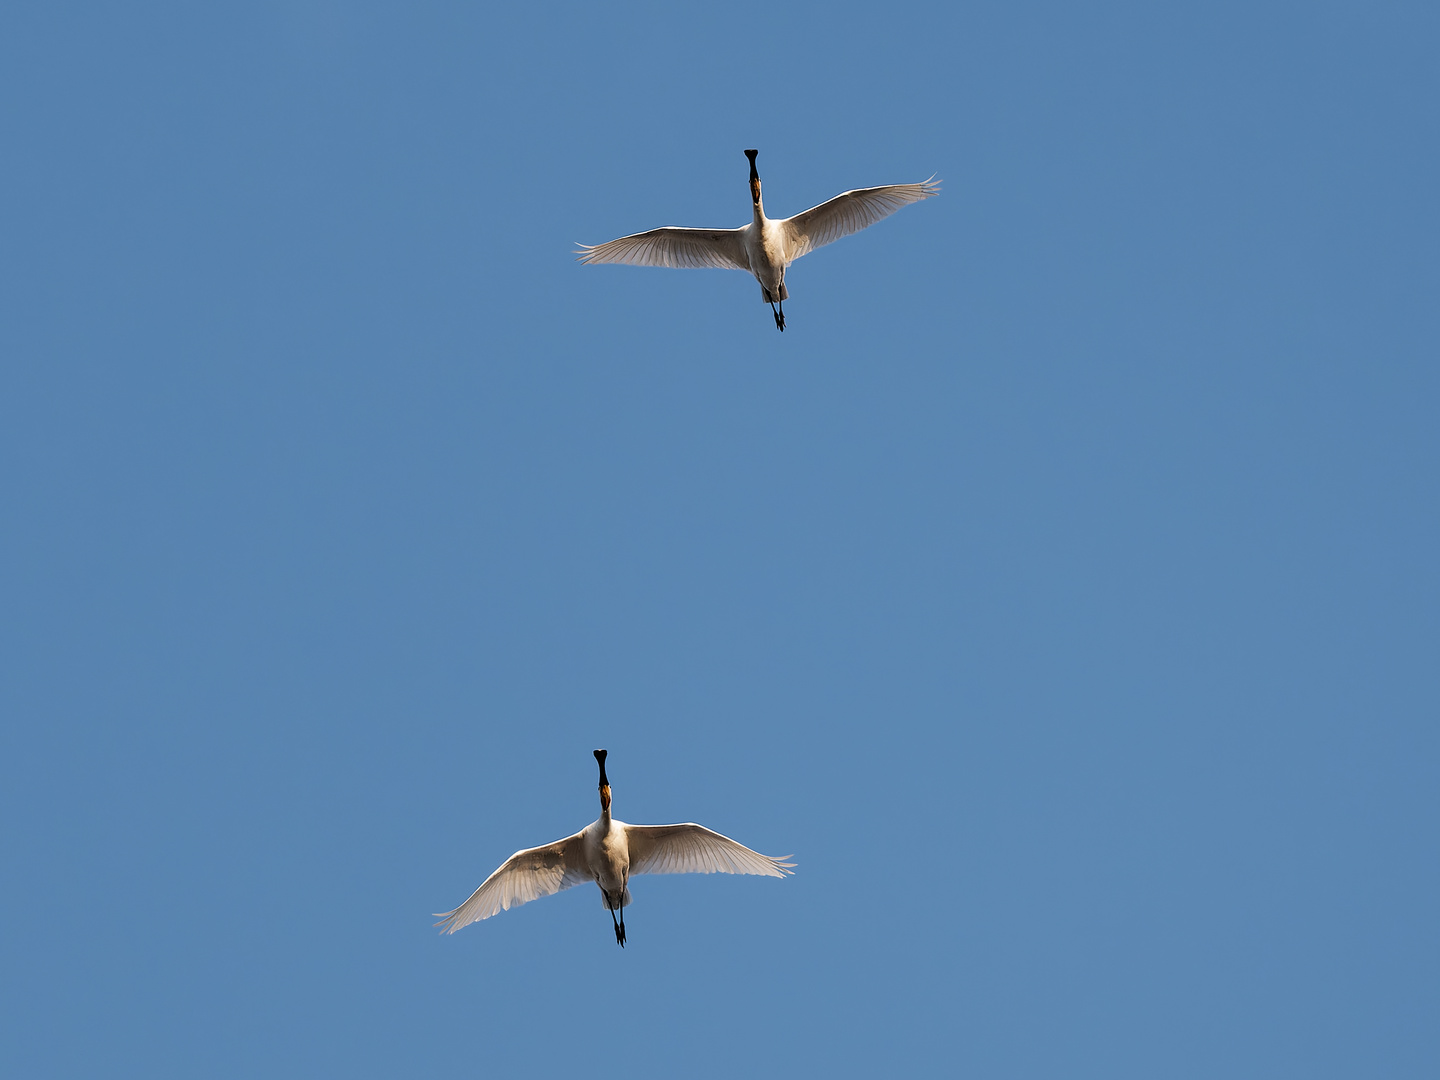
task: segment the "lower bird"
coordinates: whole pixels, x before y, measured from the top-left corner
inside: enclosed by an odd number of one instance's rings
[[[777,329],[785,330],[783,302],[789,295],[785,283],[786,268],[801,256],[881,220],[906,205],[939,194],[940,186],[934,177],[922,183],[879,186],[848,191],[788,219],[771,219],[765,216],[756,161],[758,150],[748,149],[753,222],[736,229],[712,229],[665,227],[627,236],[599,245],[579,245],[576,254],[581,263],[607,263],[676,268],[732,268],[752,273],[761,285],[763,300],[771,305]]]
[[[462,905],[448,913],[436,913],[443,932],[450,933],[508,909],[588,881],[596,882],[611,916],[618,945],[626,945],[624,907],[632,903],[627,881],[635,874],[698,873],[733,873],[783,877],[793,872],[792,856],[765,856],[699,824],[631,825],[611,818],[611,791],[605,768],[607,750],[593,751],[599,767],[600,818],[579,833],[544,846],[518,851],[503,863]]]

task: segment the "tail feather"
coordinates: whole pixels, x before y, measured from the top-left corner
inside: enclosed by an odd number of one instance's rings
[[[628,885],[625,889],[620,907],[628,907],[632,902],[631,894]],[[602,906],[607,910],[612,910],[610,898],[604,889],[601,889],[602,899]]]

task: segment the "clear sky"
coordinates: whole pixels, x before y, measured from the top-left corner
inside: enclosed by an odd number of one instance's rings
[[[293,1],[229,5],[8,3],[0,14],[0,921],[0,1070],[13,1077],[894,1077],[1432,1077],[1440,1074],[1440,572],[1440,220],[1440,10],[1433,4],[506,5]],[[640,878],[622,953],[593,886],[546,899],[441,939],[430,926],[514,850],[575,832],[598,813],[591,749],[605,746],[620,818],[698,821],[800,865],[795,878]],[[749,219],[744,148],[757,146],[768,210],[787,216],[847,188],[941,177],[944,193],[794,265],[783,336],[745,274],[578,266],[571,247],[665,224],[732,227]]]

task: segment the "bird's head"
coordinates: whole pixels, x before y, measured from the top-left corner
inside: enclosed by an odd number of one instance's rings
[[[748,149],[744,151],[750,163],[750,175],[749,179],[753,203],[757,205],[761,202],[761,184],[756,165],[757,149]]]
[[[611,790],[606,773],[605,764],[607,751],[603,749],[598,749],[593,752],[599,767],[599,792],[602,810],[608,813],[611,805]]]

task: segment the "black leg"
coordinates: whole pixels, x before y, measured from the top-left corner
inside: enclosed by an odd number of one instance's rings
[[[615,909],[610,903],[608,896],[606,898],[607,907],[610,911],[612,915],[612,923],[615,929],[617,944],[624,948],[625,938],[623,924],[617,921]]]
[[[611,908],[611,922],[615,928],[615,943],[623,949],[625,948],[625,894],[621,893],[621,917],[616,921],[615,916],[615,910],[611,905],[611,899],[605,896],[605,906]]]
[[[785,320],[783,312],[783,297],[779,302],[777,321],[779,329],[783,332],[785,328]]]

